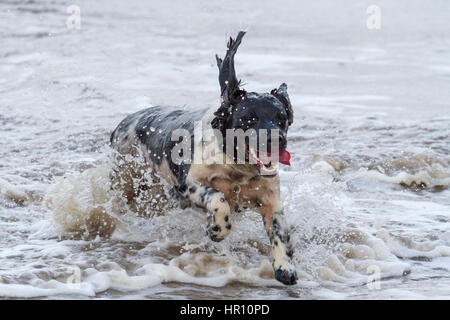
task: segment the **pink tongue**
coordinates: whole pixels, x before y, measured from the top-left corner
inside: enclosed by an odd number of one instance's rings
[[[286,150],[284,150],[279,153],[279,162],[283,164],[291,166],[290,165],[290,157],[291,159],[290,153]]]
[[[290,153],[286,150],[282,150],[284,151],[280,151],[279,156],[279,162],[283,164],[291,166],[290,165],[290,157],[291,159]],[[263,165],[259,160],[258,162],[258,166],[261,168]],[[271,155],[269,151],[266,155],[269,159]],[[259,153],[262,154],[262,152]]]

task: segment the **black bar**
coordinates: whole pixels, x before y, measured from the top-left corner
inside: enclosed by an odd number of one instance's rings
[[[340,318],[348,319],[353,318],[364,319],[368,317],[382,319],[393,316],[397,311],[403,320],[408,315],[415,316],[421,313],[428,315],[440,313],[439,308],[445,313],[450,305],[450,301],[401,301],[397,300],[387,301],[347,300],[343,301],[335,300],[320,301],[316,300],[140,300],[136,301],[132,300],[6,300],[0,302],[0,307],[4,315],[9,314],[19,317],[23,314],[32,311],[41,316],[63,319],[67,317],[83,319],[95,317],[108,320],[110,316],[125,320],[141,320],[146,319],[150,320],[195,319],[281,319],[285,318],[294,320],[301,319],[322,318],[331,314]]]

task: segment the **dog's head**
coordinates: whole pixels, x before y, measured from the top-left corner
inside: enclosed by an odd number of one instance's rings
[[[219,73],[219,79],[222,101],[221,107],[214,113],[215,117],[212,122],[212,127],[221,131],[224,138],[228,129],[234,130],[241,129],[245,131],[253,129],[257,136],[257,148],[245,144],[245,159],[256,165],[260,171],[265,171],[267,175],[276,170],[278,164],[266,160],[268,156],[273,158],[274,152],[278,152],[278,162],[289,165],[290,156],[286,149],[287,145],[287,135],[288,127],[293,123],[293,112],[287,91],[287,86],[284,82],[278,89],[274,89],[269,93],[263,93],[247,92],[240,88],[241,81],[237,81],[234,65],[234,56],[245,32],[241,31],[235,39],[230,38],[226,54],[223,60],[216,56]],[[279,139],[274,145],[278,145],[278,150],[271,150],[272,143],[271,138]],[[266,145],[265,150],[261,150],[261,145]]]

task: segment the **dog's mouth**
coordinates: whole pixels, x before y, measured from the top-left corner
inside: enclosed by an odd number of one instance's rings
[[[261,174],[269,175],[273,175],[277,173],[279,163],[290,166],[290,157],[291,159],[290,153],[286,150],[282,150],[278,153],[278,157],[272,156],[272,152],[264,152],[256,149],[250,148],[246,143],[246,153],[249,163],[254,164],[257,166]]]

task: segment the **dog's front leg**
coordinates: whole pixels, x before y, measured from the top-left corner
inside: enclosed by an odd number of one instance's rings
[[[291,285],[296,284],[297,274],[292,262],[293,251],[291,245],[289,232],[282,210],[274,212],[270,217],[264,217],[265,221],[265,227],[270,239],[271,245],[272,264],[274,269],[276,279],[281,282],[287,285]]]
[[[190,181],[183,184],[178,187],[179,192],[187,199],[196,205],[206,209],[208,213],[208,222],[207,233],[211,240],[218,242],[223,240],[230,232],[231,228],[230,217],[230,207],[223,193],[210,187],[203,186],[195,182]]]
[[[272,193],[269,193],[261,205],[260,210],[263,216],[265,228],[270,239],[271,247],[271,257],[276,279],[284,284],[289,285],[296,284],[297,276],[294,266],[292,262],[293,250],[290,241],[289,229],[286,223],[282,208],[278,196],[276,196]]]

